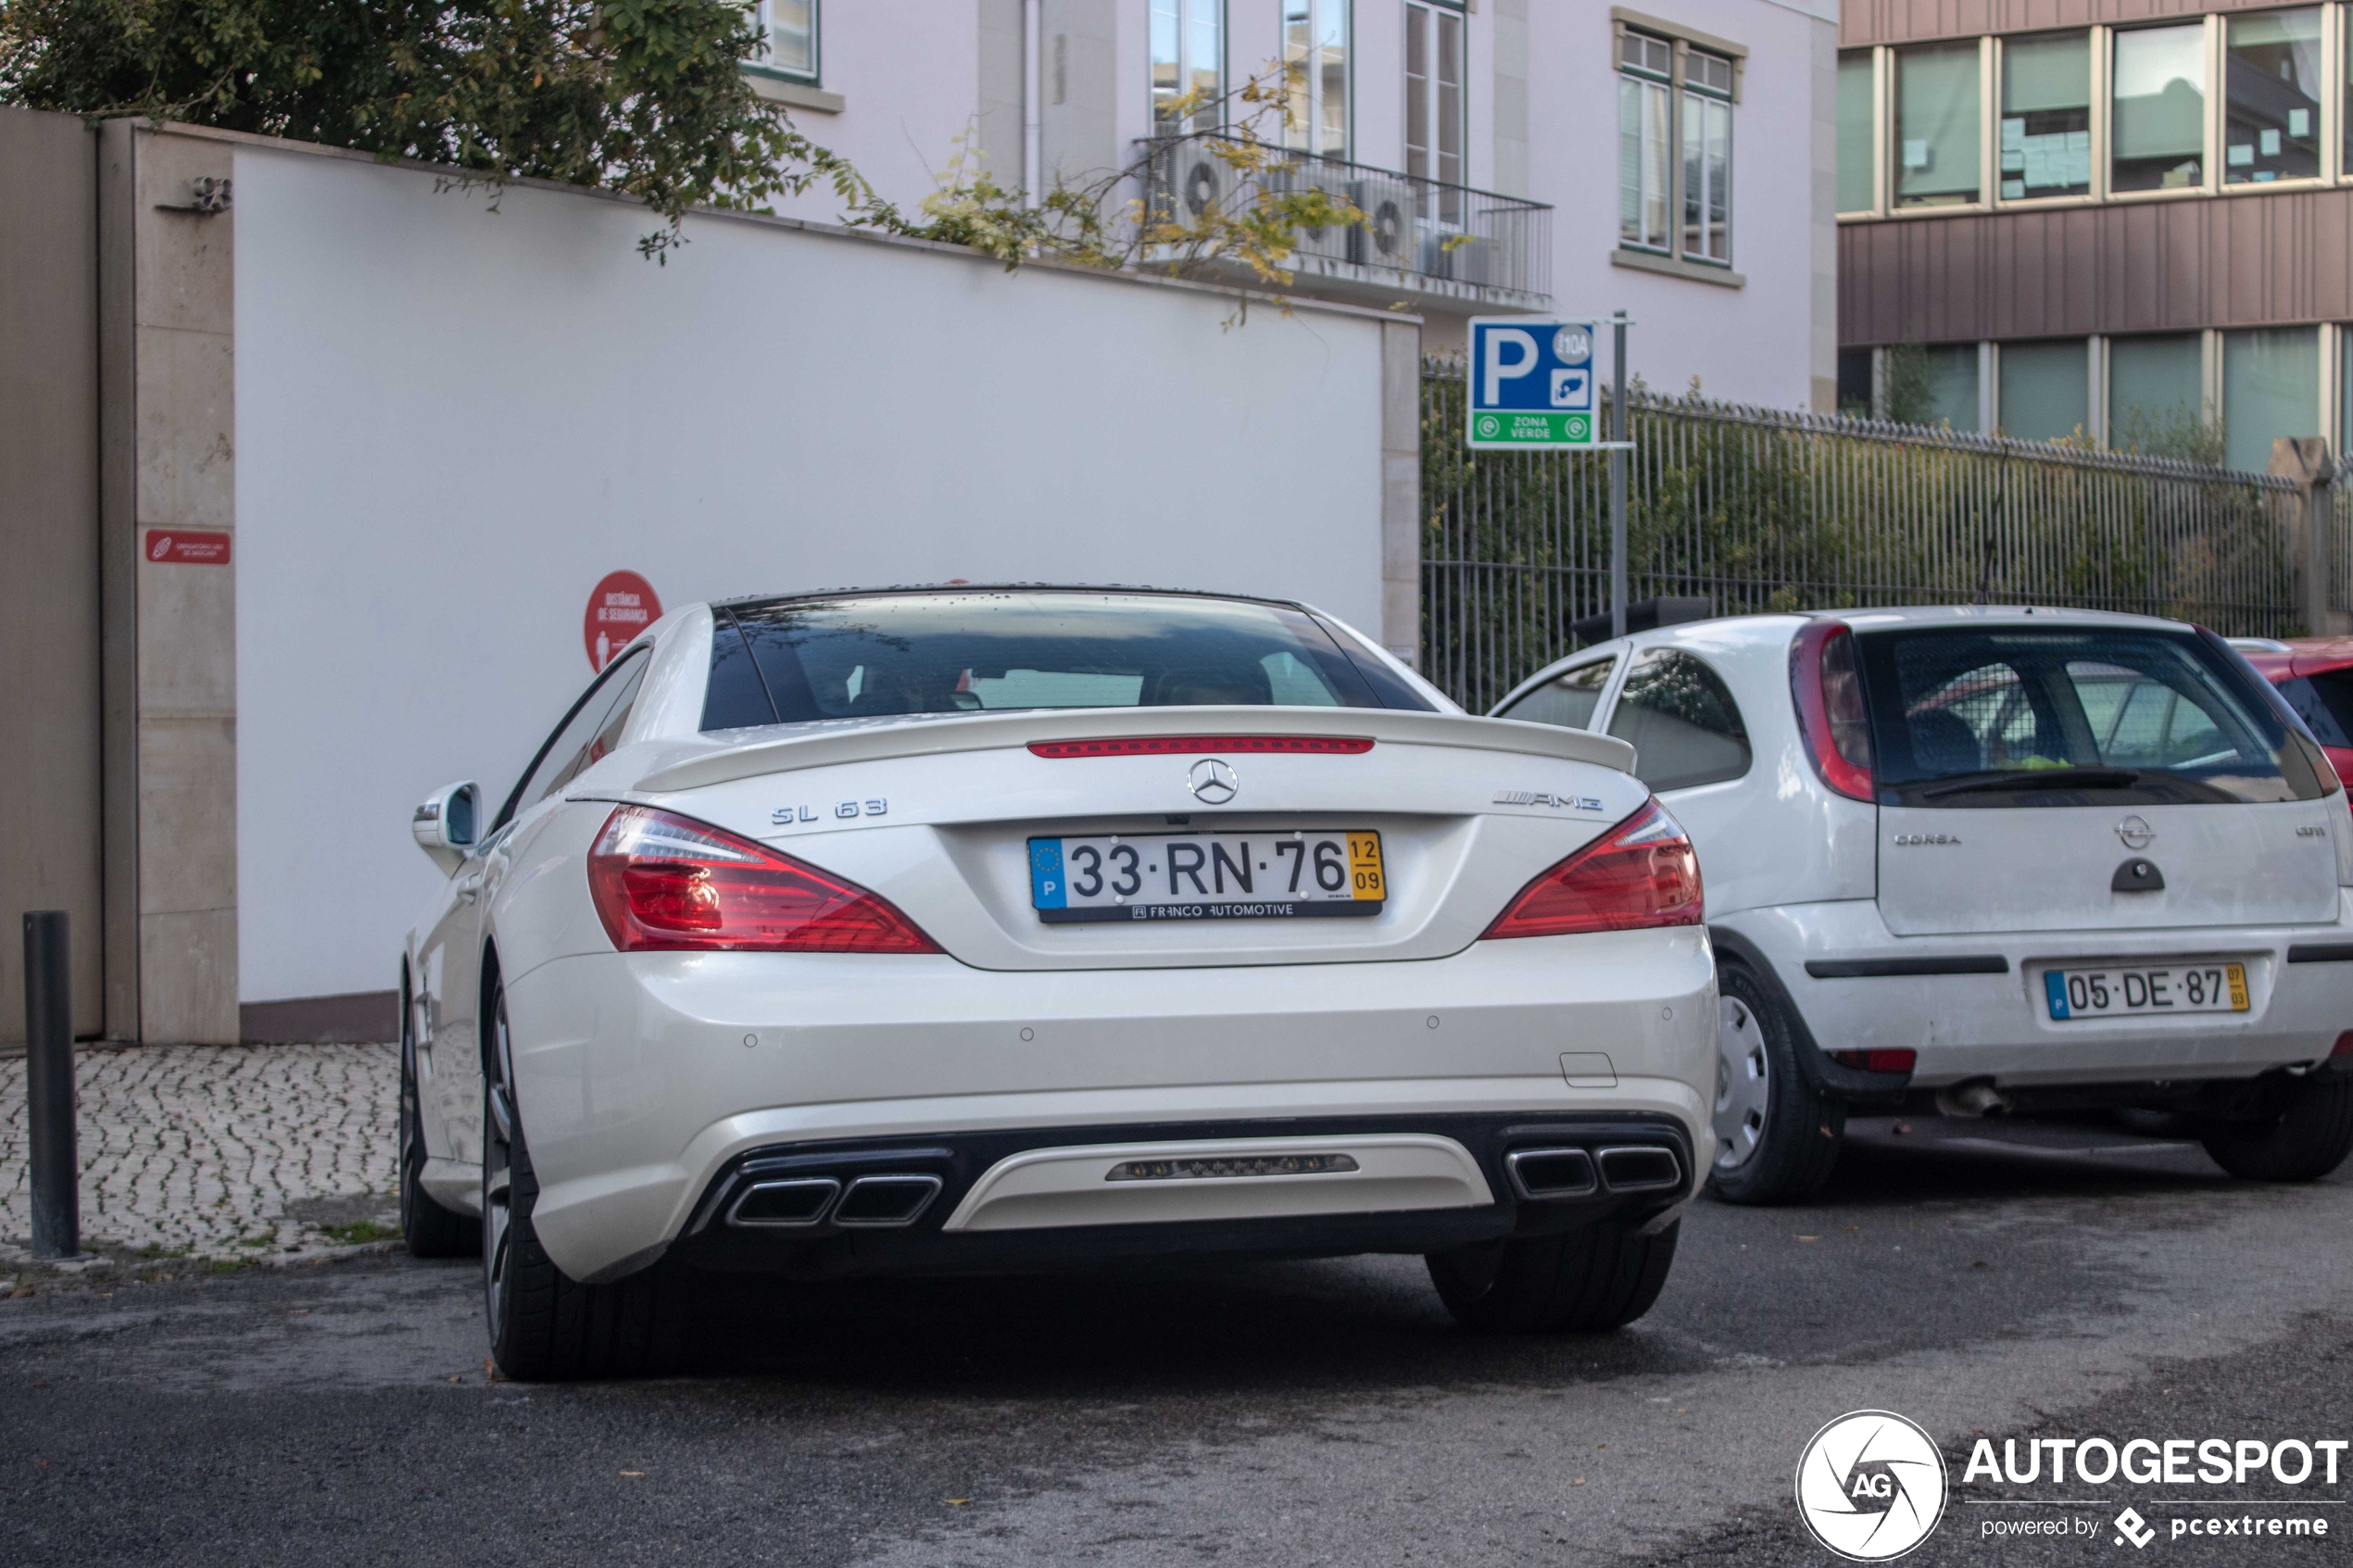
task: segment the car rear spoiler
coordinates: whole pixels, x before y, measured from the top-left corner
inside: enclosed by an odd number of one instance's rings
[[[899,758],[1016,748],[1039,741],[1179,735],[1294,735],[1369,739],[1378,744],[1491,751],[1586,763],[1631,772],[1636,750],[1626,742],[1593,733],[1525,721],[1392,709],[1186,706],[941,714],[822,722],[754,731],[738,740],[684,742],[650,748],[648,771],[628,787],[647,794],[662,794],[808,768]]]

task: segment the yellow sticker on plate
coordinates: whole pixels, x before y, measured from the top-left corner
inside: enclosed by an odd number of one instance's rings
[[[2249,1006],[2246,988],[2244,965],[2237,963],[2225,965],[2225,973],[2231,999],[2231,1010],[2234,1011],[2246,1011]]]
[[[1352,876],[1352,897],[1359,901],[1385,899],[1385,882],[1378,834],[1349,834],[1348,840]]]

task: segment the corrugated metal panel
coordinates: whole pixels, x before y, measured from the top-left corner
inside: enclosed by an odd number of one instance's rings
[[[1841,45],[1846,47],[1969,36],[1990,32],[2017,32],[2102,23],[2123,23],[2236,10],[2278,8],[2280,0],[1850,0],[1842,9]]]
[[[1841,343],[1851,345],[1904,341],[1946,342],[2300,323],[2353,317],[2353,188],[1845,224],[1839,232]]]

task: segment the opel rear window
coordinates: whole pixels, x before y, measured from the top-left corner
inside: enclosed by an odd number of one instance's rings
[[[702,728],[709,730],[832,720],[1004,710],[1224,705],[1428,709],[1431,706],[1385,665],[1356,656],[1316,618],[1292,606],[1174,594],[977,590],[848,596],[718,606]]]
[[[2294,731],[2261,684],[2199,634],[2149,629],[2057,627],[1932,628],[1860,633],[1856,637],[1882,804],[1951,808],[2284,801],[2322,794],[2309,743]]]

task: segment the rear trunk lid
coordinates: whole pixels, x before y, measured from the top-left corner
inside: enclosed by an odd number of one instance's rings
[[[1529,881],[1642,807],[1647,792],[1627,771],[1631,748],[1606,737],[1544,725],[1390,709],[1195,707],[926,716],[796,725],[661,747],[624,797],[727,827],[882,894],[960,960],[988,969],[1176,967],[1436,958],[1467,947]],[[1064,880],[1130,875],[1143,900],[1160,900],[1180,872],[1227,907],[1194,917],[1076,921],[1040,911],[1040,847],[1068,845]],[[1294,904],[1292,882],[1314,878],[1319,843],[1351,858],[1351,884],[1366,866],[1366,840],[1377,844],[1379,879],[1374,912],[1236,915],[1234,908]],[[1097,852],[1126,849],[1112,865],[1076,854],[1082,839]]]
[[[2329,922],[2337,909],[2337,857],[2332,841],[2344,813],[2319,749],[2292,729],[2246,671],[2198,633],[2118,620],[1922,627],[1857,634],[1872,724],[1880,797],[1879,906],[1897,935],[2270,925]]]

